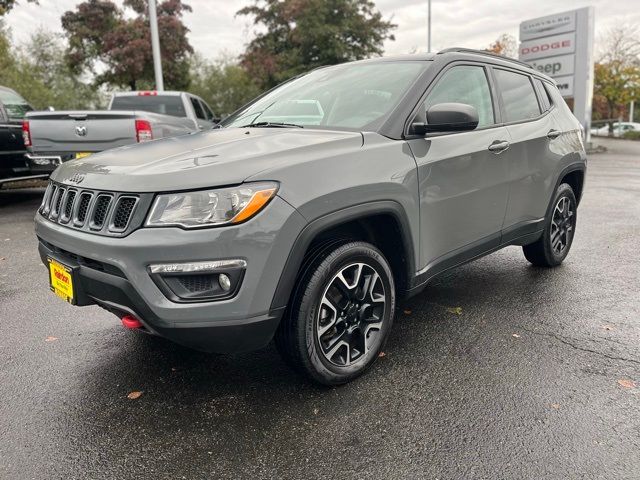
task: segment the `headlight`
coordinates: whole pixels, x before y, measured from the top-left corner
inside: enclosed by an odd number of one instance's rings
[[[276,193],[278,184],[271,182],[243,184],[237,187],[158,195],[148,216],[146,226],[154,227],[163,226],[180,226],[186,228],[193,228],[240,223],[249,219],[266,206]]]

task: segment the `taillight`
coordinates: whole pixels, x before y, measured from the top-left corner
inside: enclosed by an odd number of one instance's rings
[[[22,124],[22,131],[23,139],[25,147],[29,147],[32,146],[29,121],[25,120],[24,120]]]
[[[153,140],[153,135],[151,127],[150,122],[146,120],[135,120],[136,138],[138,143],[140,143],[148,141]]]

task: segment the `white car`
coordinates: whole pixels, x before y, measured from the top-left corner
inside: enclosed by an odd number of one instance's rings
[[[613,125],[613,137],[622,137],[625,132],[632,131],[640,131],[640,123],[634,122],[615,122]],[[609,125],[607,124],[601,127],[591,129],[591,134],[598,136],[609,136]]]

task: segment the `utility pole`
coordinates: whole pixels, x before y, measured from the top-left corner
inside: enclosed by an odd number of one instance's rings
[[[149,13],[150,27],[152,50],[154,66],[155,82],[157,91],[163,91],[164,89],[162,68],[158,29],[156,5],[156,0],[149,0]]]
[[[633,99],[630,103],[629,114],[629,122],[634,122],[634,109],[635,103]]]
[[[428,0],[428,52],[431,52],[431,0]]]

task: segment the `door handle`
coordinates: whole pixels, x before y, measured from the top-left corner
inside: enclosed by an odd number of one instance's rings
[[[557,130],[553,129],[547,133],[547,137],[552,140],[558,138],[561,134],[561,132]]]
[[[492,152],[493,153],[498,154],[508,149],[510,145],[511,144],[507,141],[502,140],[495,140],[490,146],[489,144],[488,150]]]

